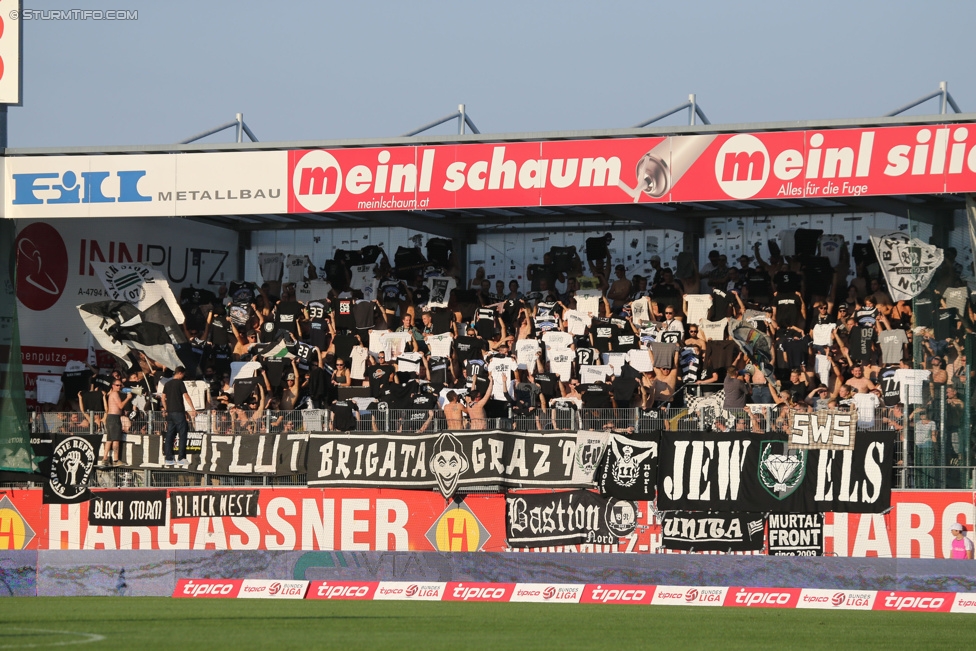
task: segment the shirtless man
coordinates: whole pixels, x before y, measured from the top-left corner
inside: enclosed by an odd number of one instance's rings
[[[470,420],[470,428],[473,430],[482,430],[486,428],[487,424],[487,419],[485,411],[485,406],[492,396],[493,380],[489,375],[489,382],[487,387],[483,396],[475,392],[470,396],[470,400],[467,409]]]
[[[448,402],[443,406],[443,411],[446,421],[448,431],[459,431],[464,429],[463,414],[470,414],[469,409],[461,404],[456,391],[449,391],[446,396]]]
[[[121,379],[115,379],[112,384],[111,389],[107,397],[107,410],[105,422],[106,440],[102,461],[102,466],[109,467],[122,465],[119,455],[120,444],[123,439],[123,431],[121,417],[126,407],[134,396],[129,392],[123,400],[121,390],[123,386]]]
[[[855,366],[851,368],[852,377],[845,382],[845,384],[858,390],[859,393],[868,393],[876,388],[874,383],[869,378],[865,377],[863,367],[861,366]]]

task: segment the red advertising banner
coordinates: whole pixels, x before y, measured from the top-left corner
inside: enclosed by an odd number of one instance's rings
[[[236,549],[288,550],[509,551],[531,552],[658,553],[661,541],[661,528],[647,502],[639,502],[638,527],[617,545],[575,545],[522,550],[508,549],[505,530],[505,498],[501,494],[469,495],[461,504],[444,500],[439,493],[409,490],[268,488],[259,491],[259,517],[210,517],[170,519],[165,527],[120,527],[88,525],[88,504],[66,505],[43,505],[41,490],[0,490],[0,550],[33,549],[179,550]],[[957,522],[964,524],[971,537],[976,518],[973,493],[965,491],[893,491],[891,512],[884,514],[827,513],[824,518],[825,553],[858,557],[950,558],[952,538],[948,527]]]
[[[883,610],[890,611],[975,613],[976,609],[975,595],[968,593],[951,593],[751,587],[703,587],[618,584],[601,585],[517,583],[407,582],[300,581],[198,579],[179,579],[173,593],[177,598],[293,598],[351,600],[390,600],[570,603],[628,605],[662,605],[839,610]]]
[[[971,540],[976,522],[976,509],[974,505],[975,493],[960,491],[896,491],[892,492],[892,510],[885,514],[827,513],[824,518],[824,553],[855,557],[940,558],[951,558],[952,537],[949,531],[951,525],[958,522],[964,525]]]
[[[976,125],[956,124],[850,129],[830,129],[661,137],[290,151],[288,155],[288,213],[509,207],[846,197],[976,191]]]

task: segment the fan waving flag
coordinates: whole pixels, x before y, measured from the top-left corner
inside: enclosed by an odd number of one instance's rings
[[[139,351],[158,363],[169,368],[175,368],[183,365],[176,348],[187,344],[187,340],[169,306],[164,300],[160,300],[142,312],[133,304],[122,301],[105,301],[78,306],[79,313],[101,347],[119,358],[125,358],[130,351]]]
[[[90,262],[111,299],[132,303],[140,310],[146,310],[160,301],[164,301],[178,324],[184,323],[184,316],[178,302],[165,278],[157,276],[157,272],[151,267],[145,264],[128,262],[110,263]]]

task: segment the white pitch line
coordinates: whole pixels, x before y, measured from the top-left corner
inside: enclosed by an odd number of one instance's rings
[[[105,639],[103,635],[88,633],[43,629],[7,627],[3,630],[10,631],[19,631],[60,635],[68,635],[81,636],[82,639],[45,643],[8,644],[0,645],[0,649],[14,649],[64,646],[82,644],[101,641]]]

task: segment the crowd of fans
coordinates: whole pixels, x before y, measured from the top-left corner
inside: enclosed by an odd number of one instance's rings
[[[187,375],[225,429],[259,431],[273,417],[277,427],[295,427],[287,412],[328,408],[327,428],[425,432],[435,425],[455,430],[507,426],[536,429],[619,426],[611,411],[628,409],[638,417],[630,424],[656,426],[715,391],[723,391],[716,429],[761,429],[772,416],[749,405],[784,406],[790,410],[857,409],[859,427],[895,429],[909,455],[906,465],[953,466],[969,456],[964,400],[968,377],[964,336],[973,331],[975,301],[959,276],[952,249],[926,289],[913,301],[892,301],[872,248],[813,230],[788,231],[732,261],[715,249],[699,270],[690,253],[679,253],[674,270],[652,257],[648,276],[627,276],[625,265],[612,263],[611,234],[589,238],[579,247],[554,247],[525,270],[524,280],[486,277],[483,267],[464,285],[451,241],[431,238],[425,250],[401,247],[391,261],[380,247],[338,252],[319,269],[307,257],[261,254],[262,283],[235,282],[217,292],[185,289],[179,298],[185,314]],[[158,409],[154,396],[170,373],[141,354],[131,367],[103,377],[80,364],[64,373],[65,396],[74,411],[105,411],[102,396],[116,379],[135,394],[134,411]]]

